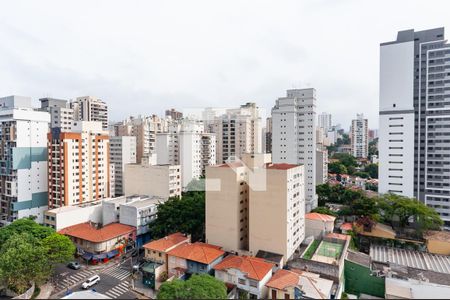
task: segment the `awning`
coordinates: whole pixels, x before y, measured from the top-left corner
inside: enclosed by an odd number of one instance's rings
[[[94,255],[93,259],[96,260],[100,260],[105,258],[108,256],[104,253],[96,255]]]
[[[114,249],[116,250],[113,250],[107,253],[107,257],[110,258],[114,257],[115,256],[119,253],[118,250]]]
[[[88,260],[92,259],[93,255],[93,254],[86,252],[82,255],[82,257],[83,259]]]

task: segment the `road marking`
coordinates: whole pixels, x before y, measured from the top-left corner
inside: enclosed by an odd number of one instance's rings
[[[124,292],[127,292],[128,290],[128,288],[120,287],[121,286],[116,286],[116,287],[112,289],[117,290]]]
[[[116,297],[120,296],[123,294],[113,291],[114,290],[109,290],[109,291],[105,293],[105,294],[109,296],[112,294],[113,296],[114,294],[113,298]],[[110,295],[108,295],[109,293]]]

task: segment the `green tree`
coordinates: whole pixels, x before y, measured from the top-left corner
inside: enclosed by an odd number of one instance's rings
[[[405,227],[410,224],[411,219],[414,222],[419,233],[428,230],[439,230],[443,223],[443,222],[438,213],[432,208],[415,199],[393,194],[385,194],[379,198],[378,197],[379,206],[383,213],[382,213],[384,221],[393,225],[397,222],[401,228]]]
[[[66,236],[56,233],[54,233],[47,237],[42,240],[42,244],[47,254],[48,263],[52,264],[61,263],[65,263],[72,259],[75,253],[76,248],[70,239]]]
[[[338,162],[334,162],[329,164],[328,165],[328,169],[329,173],[342,174],[347,174],[347,169],[342,163]]]
[[[182,281],[177,279],[170,282],[166,282],[161,285],[160,290],[156,299],[226,299],[227,295],[226,291],[226,287],[224,283],[207,274],[203,274],[201,275],[194,275],[186,281]]]
[[[338,215],[338,214],[332,211],[328,208],[326,207],[321,206],[317,207],[310,212],[313,212],[323,214],[329,215],[337,217]]]
[[[176,232],[180,232],[190,234],[193,241],[203,239],[205,227],[204,223],[205,217],[205,192],[188,192],[181,198],[175,197],[170,199],[164,203],[158,205],[157,219],[150,224],[150,229],[154,238],[161,238],[169,234]]]
[[[14,234],[1,246],[0,253],[0,278],[7,287],[18,293],[22,293],[28,289],[31,282],[35,282],[39,284],[43,282],[50,276],[51,270],[51,266],[47,263],[47,259],[45,249],[39,246],[39,241],[31,235],[26,233],[21,233],[19,234]]]
[[[49,236],[55,232],[52,228],[39,225],[35,221],[30,218],[24,218],[15,221],[9,225],[0,229],[0,245],[2,245],[11,237],[15,234],[28,233],[33,237],[41,240]]]
[[[373,178],[377,179],[378,177],[378,164],[369,164],[365,166],[364,171],[365,172],[369,174],[371,178]]]
[[[342,164],[348,168],[348,167],[353,166],[351,167],[356,167],[358,166],[356,158],[350,154],[346,153],[335,153],[332,158],[334,159],[338,159]]]
[[[352,175],[357,176],[363,178],[369,178],[370,176],[370,174],[366,172],[363,172],[360,171],[356,172]]]

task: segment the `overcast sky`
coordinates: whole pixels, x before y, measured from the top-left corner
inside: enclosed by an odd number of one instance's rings
[[[29,96],[35,99],[47,96],[70,99],[78,96],[93,95],[102,98],[110,105],[110,120],[119,120],[131,114],[162,114],[165,108],[174,107],[179,109],[212,106],[237,106],[250,100],[269,111],[277,97],[284,96],[285,90],[291,88],[314,87],[317,91],[318,112],[326,111],[333,114],[334,123],[341,123],[346,130],[356,113],[363,113],[369,117],[369,128],[378,127],[378,83],[379,43],[396,39],[397,30],[412,29],[420,30],[443,26],[450,30],[450,1],[371,1],[353,0],[269,1],[217,1],[211,0],[111,1],[75,1],[16,0],[0,2],[0,97],[13,94]]]

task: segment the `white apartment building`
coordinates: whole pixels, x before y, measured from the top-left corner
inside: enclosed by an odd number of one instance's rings
[[[115,165],[110,163],[109,166],[110,170],[109,171],[109,189],[110,197],[116,197],[116,192],[115,194],[116,188],[115,189],[116,182],[116,178]]]
[[[132,136],[136,137],[136,163],[142,163],[143,158],[149,158],[156,150],[156,134],[162,132],[167,132],[168,128],[168,121],[155,115],[146,117],[140,116],[135,118],[131,117],[121,122],[114,125],[114,136]]]
[[[0,161],[0,224],[5,225],[17,219],[30,216],[35,216],[37,222],[43,223],[43,213],[47,208],[48,190],[47,167],[47,136],[50,120],[50,113],[37,111],[32,108],[30,98],[18,96],[0,97],[0,138],[1,142]]]
[[[123,175],[125,168],[126,164],[136,164],[136,137],[132,136],[111,136],[110,139],[110,164],[114,165],[115,183],[115,196],[119,196],[124,195],[123,186]]]
[[[322,112],[322,113],[318,115],[318,127],[323,129],[323,132],[326,134],[332,127],[332,115],[325,112]]]
[[[444,38],[444,27],[421,31],[407,30],[398,32],[397,40],[380,44],[380,108],[379,149],[379,192],[384,193],[390,192],[410,197],[415,197],[437,211],[448,227],[450,223],[450,94],[448,86],[450,78],[448,71],[450,67],[450,46]]]
[[[181,197],[181,193],[182,189],[181,184],[181,176],[180,165],[160,165],[138,164],[127,164],[125,168],[123,179],[124,194],[127,196],[136,195],[150,195],[162,197],[166,199],[170,197]]]
[[[181,165],[181,170],[182,186],[184,190],[193,179],[198,179],[205,173],[205,167],[216,163],[216,140],[214,134],[204,132],[204,124],[200,122],[186,119],[180,122],[174,122],[169,125],[169,131],[165,133],[158,133],[156,136],[156,151],[157,163],[161,165],[167,164],[172,165]]]
[[[308,212],[317,207],[316,184],[316,111],[316,91],[311,87],[306,89],[295,89],[287,91],[287,96],[277,100],[275,105],[272,109],[273,135],[272,144],[272,162],[277,163],[300,164],[304,165],[305,171],[305,193],[306,211]]]
[[[41,104],[41,108],[40,110],[49,112],[51,117],[50,127],[51,129],[58,128],[64,132],[71,132],[74,119],[74,114],[73,109],[70,108],[67,100],[51,98],[42,98],[38,100],[40,100]]]
[[[48,173],[49,183],[48,204],[51,209],[56,207],[76,205],[109,197],[110,193],[109,141],[108,132],[103,130],[101,122],[75,121],[73,127],[72,132],[50,132],[48,135]]]
[[[368,158],[368,119],[365,119],[363,114],[357,114],[357,118],[352,120],[352,123],[350,132],[350,136],[352,151],[352,155],[357,158]]]
[[[259,115],[259,109],[255,103],[246,103],[239,108],[226,110],[226,113],[220,116],[215,118],[212,126],[212,130],[216,135],[217,146],[216,149],[217,153],[216,158],[218,164],[226,162],[228,158],[232,159],[236,156],[239,157],[243,154],[248,153],[262,153],[262,129],[261,118]]]
[[[304,170],[303,166],[282,163],[276,164],[270,162],[270,154],[244,154],[241,161],[207,167],[206,174],[206,243],[220,244],[224,250],[256,255],[261,250],[283,255],[285,260],[289,259],[304,239],[305,210],[304,185]]]
[[[74,100],[70,102],[70,108],[72,108],[74,113],[74,120],[79,121],[98,121],[102,123],[103,130],[108,130],[108,107],[106,103],[100,99],[92,96],[85,96],[83,97],[79,97]]]

